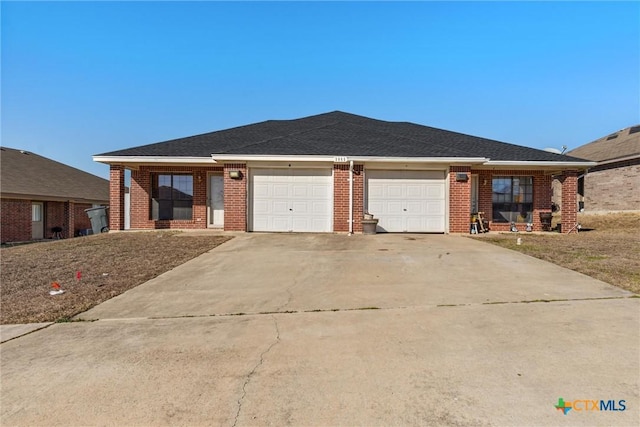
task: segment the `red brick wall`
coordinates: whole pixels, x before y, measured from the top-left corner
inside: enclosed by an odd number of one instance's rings
[[[163,166],[151,167],[143,166],[136,170],[131,170],[130,199],[130,229],[207,229],[207,188],[208,172],[222,172],[222,167]],[[193,177],[193,203],[191,220],[154,220],[150,218],[152,184],[151,179],[151,173],[191,173]],[[225,187],[225,210],[227,196]],[[226,211],[225,213],[225,230],[226,228]]]
[[[349,164],[335,164],[333,170],[334,177],[333,226],[335,232],[349,232]],[[363,165],[354,165],[353,200],[353,221],[354,219],[353,232],[362,232],[362,220],[364,212],[364,180]]]
[[[124,167],[120,165],[110,165],[110,191],[109,228],[112,230],[124,230],[124,208],[125,186],[125,174]]]
[[[492,207],[492,180],[493,176],[533,176],[533,230],[538,231],[542,230],[540,219],[540,213],[547,212],[551,212],[551,204],[552,188],[551,183],[552,177],[546,174],[542,171],[532,170],[498,170],[494,171],[478,170],[478,185],[479,211],[484,213],[484,218],[490,221],[490,227],[492,231],[510,231],[510,223],[495,223],[491,220],[493,212]],[[524,231],[524,225],[518,225],[519,230]]]
[[[75,221],[74,230],[76,236],[80,230],[85,230],[91,228],[91,222],[85,210],[86,209],[92,208],[92,204],[75,204],[75,212],[74,217]],[[109,214],[109,211],[106,212]]]
[[[31,240],[32,235],[31,220],[32,216],[31,200],[6,199],[2,199],[0,206],[0,221],[1,225],[0,234],[1,243],[9,242],[26,241]]]
[[[471,168],[468,166],[451,166],[449,174],[449,232],[454,233],[469,233],[470,223],[471,193]],[[467,175],[467,181],[459,182],[455,179],[458,173],[463,173]]]
[[[62,234],[63,237],[69,237],[68,230],[68,219],[65,210],[65,202],[46,202],[44,207],[45,213],[45,223],[44,234],[45,238],[51,238],[53,234],[50,228],[56,227],[60,227],[63,229]]]
[[[247,195],[248,177],[246,164],[224,164],[224,230],[229,231],[247,231]],[[242,175],[242,179],[231,179],[228,172],[231,171],[240,171]]]
[[[563,198],[560,212],[562,216],[561,218],[562,230],[563,233],[568,233],[577,225],[577,182],[578,171],[565,171],[561,177],[560,180],[562,184],[562,192]]]

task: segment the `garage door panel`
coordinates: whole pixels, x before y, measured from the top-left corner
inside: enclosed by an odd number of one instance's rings
[[[252,231],[270,231],[287,232],[291,231],[308,232],[330,232],[332,227],[332,169],[272,169],[251,169],[251,211],[250,227]]]
[[[317,184],[316,184],[311,187],[311,196],[314,200],[316,199],[320,199],[329,200],[332,195],[330,186]]]
[[[382,211],[382,213],[389,215],[395,215],[402,214],[404,208],[403,207],[403,203],[400,201],[392,200],[387,202],[385,207]]]
[[[427,186],[426,187],[426,195],[425,193],[426,198],[440,198],[444,199],[444,185],[441,185],[431,184]]]
[[[270,186],[270,190],[268,193],[268,197],[279,197],[277,198],[284,197],[284,198],[288,197],[289,189],[289,185],[285,183],[275,183]]]
[[[430,201],[426,203],[426,213],[429,215],[439,215],[443,213],[445,208],[444,207],[444,202],[442,201]]]
[[[445,232],[445,179],[446,175],[444,171],[366,171],[367,187],[367,210],[379,219],[378,226],[379,231],[400,232]]]
[[[310,190],[308,186],[304,184],[300,183],[296,183],[291,185],[292,194],[291,194],[293,198],[297,198],[304,199],[308,198],[310,195]]]
[[[273,216],[270,221],[267,222],[267,228],[269,228],[269,231],[284,232],[289,231],[289,216]]]
[[[407,183],[406,188],[405,196],[407,199],[414,198],[421,198],[425,197],[425,186],[419,183]]]
[[[271,209],[267,212],[268,214],[277,215],[287,215],[289,210],[288,206],[288,202],[284,201],[276,200],[272,200],[271,202],[270,200]],[[269,201],[264,201],[264,203],[269,204]]]
[[[402,186],[394,183],[392,184],[388,184],[386,188],[386,197],[388,198],[395,199],[399,199],[404,197],[404,190]]]
[[[417,201],[407,200],[405,204],[406,208],[405,208],[408,215],[415,214],[419,214],[425,212],[427,203],[426,201]]]

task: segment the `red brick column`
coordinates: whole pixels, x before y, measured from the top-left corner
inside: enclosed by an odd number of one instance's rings
[[[333,226],[334,232],[349,232],[349,164],[334,164],[334,196],[333,211],[334,209]],[[354,165],[353,181],[353,232],[362,232],[362,221],[364,210],[364,182],[363,165]]]
[[[151,196],[151,177],[148,167],[141,167],[137,170],[131,170],[130,195],[130,229],[145,229],[154,228],[153,221],[150,220]]]
[[[562,229],[562,233],[567,233],[575,227],[577,223],[577,181],[578,171],[564,171],[561,177],[562,187],[561,219]]]
[[[534,232],[542,230],[542,225],[540,217],[541,213],[551,213],[552,189],[552,178],[550,175],[546,175],[542,173],[539,173],[533,176],[533,196],[534,194],[532,219]]]
[[[471,170],[470,166],[451,166],[449,174],[449,233],[468,233],[470,228],[471,185]],[[457,181],[455,176],[459,173],[464,173],[467,177],[467,181]]]
[[[71,238],[75,236],[75,203],[71,201],[64,203],[64,211],[65,219],[63,229],[63,237],[67,238]]]
[[[125,214],[124,209],[125,185],[124,182],[125,175],[124,170],[124,166],[120,165],[110,165],[110,197],[109,220],[109,228],[112,230],[124,230],[124,218]]]
[[[246,164],[224,164],[224,231],[247,231],[247,185],[248,180]],[[229,177],[229,171],[241,171],[241,179],[233,179]]]

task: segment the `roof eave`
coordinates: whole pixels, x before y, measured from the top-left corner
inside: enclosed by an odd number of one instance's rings
[[[351,161],[361,163],[365,162],[374,163],[378,162],[391,163],[444,163],[449,164],[453,163],[476,164],[481,164],[487,161],[487,158],[475,157],[396,157],[374,156],[349,156],[307,155],[241,155],[219,154],[212,154],[211,156],[214,162],[223,162],[268,161],[274,162],[279,161],[285,162],[289,161],[304,162],[322,162],[343,163]]]
[[[77,196],[51,195],[32,193],[0,192],[0,198],[5,199],[33,200],[36,201],[66,202],[83,203],[92,203],[90,204],[98,203],[109,202],[109,197],[101,198],[88,198]]]
[[[212,160],[211,157],[168,156],[101,156],[93,156],[93,161],[108,164],[139,164],[144,163],[167,164],[182,164],[186,163],[191,164],[211,164]]]
[[[587,161],[574,162],[572,161],[522,161],[500,160],[490,160],[484,163],[484,166],[509,167],[516,167],[520,168],[524,167],[539,168],[555,168],[559,167],[564,168],[568,168],[587,169],[591,167],[596,166],[597,162]]]

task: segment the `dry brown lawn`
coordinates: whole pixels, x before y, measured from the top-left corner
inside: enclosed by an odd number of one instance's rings
[[[145,282],[227,241],[232,237],[211,235],[191,235],[187,233],[165,231],[161,232],[138,232],[114,233],[1,248],[0,318],[1,324],[24,323],[68,320],[73,316]],[[49,295],[53,282],[58,282],[65,293],[53,296]],[[82,276],[77,280],[78,271]]]
[[[525,232],[513,233],[489,233],[475,238],[536,257],[582,273],[640,295],[640,213],[616,213],[607,215],[579,214],[579,222],[583,228],[579,233],[563,234],[554,233],[530,234]],[[517,237],[522,238],[522,245],[517,245]]]

